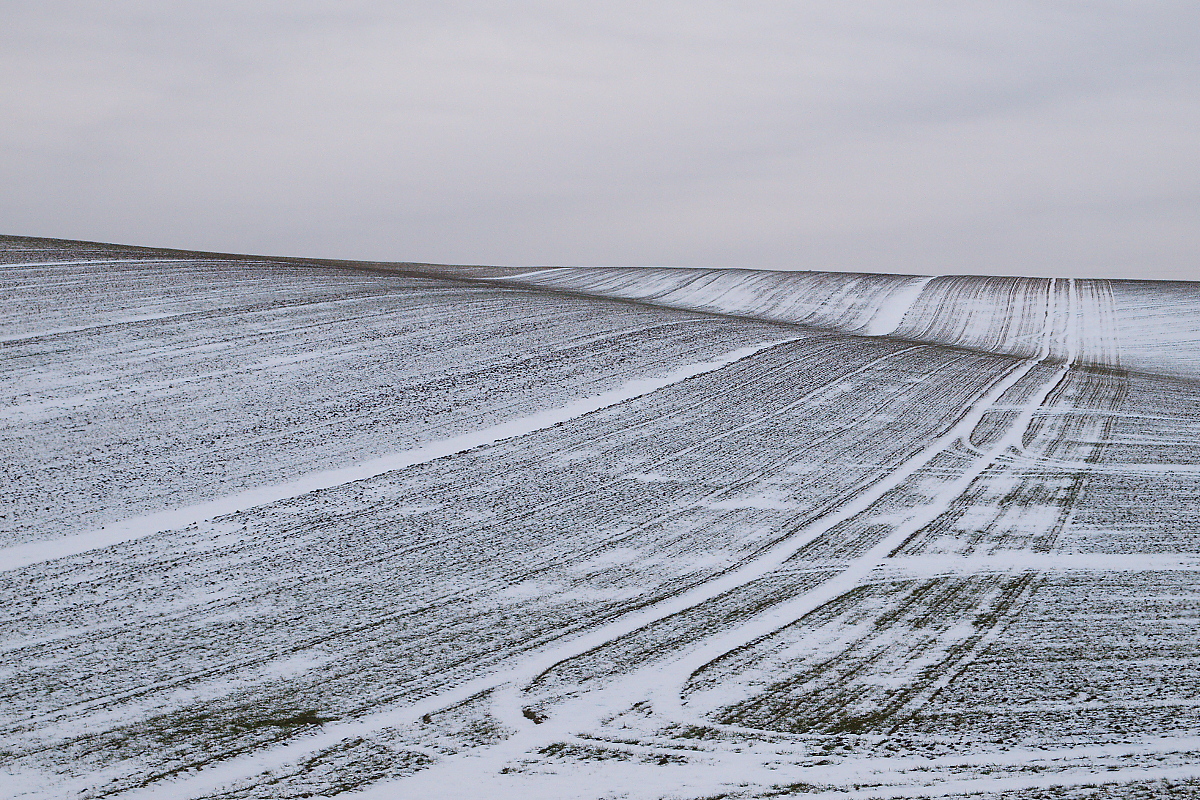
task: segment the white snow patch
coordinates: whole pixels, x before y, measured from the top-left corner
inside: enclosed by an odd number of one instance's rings
[[[643,483],[650,483],[669,482],[674,479],[658,473],[629,473],[622,476],[624,478],[631,479]]]
[[[872,336],[883,336],[893,333],[900,325],[904,317],[924,288],[934,277],[915,278],[908,285],[896,290],[883,302],[867,324],[865,334]]]
[[[533,276],[564,271],[566,268],[559,267],[540,269],[513,275],[507,275],[495,276],[490,279],[499,280],[514,280],[521,279]]]

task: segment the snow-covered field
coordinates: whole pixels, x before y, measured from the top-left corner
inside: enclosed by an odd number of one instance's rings
[[[3,504],[0,519],[0,797],[39,798],[368,798],[1197,797],[1200,784],[1200,285],[1065,279],[951,278],[665,269],[505,269],[340,263],[195,254],[0,237]]]

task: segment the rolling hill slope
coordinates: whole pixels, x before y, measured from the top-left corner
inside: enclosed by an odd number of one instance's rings
[[[1088,280],[895,276],[651,268],[510,269],[267,258],[1,237],[4,505],[0,532],[0,796],[33,798],[566,797],[1192,797],[1200,790],[1200,448],[1200,285]]]

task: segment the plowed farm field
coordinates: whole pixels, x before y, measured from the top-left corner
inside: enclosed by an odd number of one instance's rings
[[[1200,789],[1200,388],[1187,302],[1195,287],[1049,279],[943,279],[706,271],[530,271],[274,259],[0,237],[3,506],[0,515],[0,798],[590,798],[1197,797]],[[1176,318],[1157,352],[1152,322]]]

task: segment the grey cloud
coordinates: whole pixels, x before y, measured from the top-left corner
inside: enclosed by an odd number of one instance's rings
[[[854,270],[1199,277],[1200,9],[1194,2],[885,2],[627,3],[141,2],[116,2],[14,3],[3,35],[0,146],[0,214],[7,232],[251,252],[499,264],[672,264]]]

